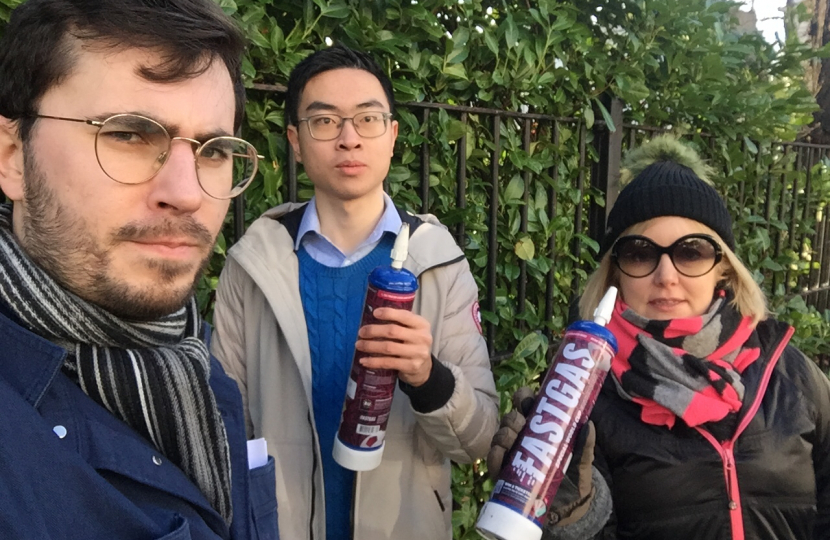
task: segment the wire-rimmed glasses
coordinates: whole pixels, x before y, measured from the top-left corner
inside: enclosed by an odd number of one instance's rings
[[[307,124],[309,133],[313,139],[323,141],[333,140],[340,136],[346,120],[351,121],[357,134],[365,138],[377,138],[386,133],[392,114],[387,112],[368,111],[349,117],[344,117],[334,114],[320,114],[298,119],[298,124],[303,122]]]
[[[259,156],[253,146],[245,140],[229,136],[215,137],[203,142],[185,137],[171,137],[166,129],[158,122],[150,118],[134,114],[116,114],[103,120],[83,119],[37,114],[36,118],[41,118],[83,123],[99,128],[95,138],[95,150],[98,163],[105,174],[114,181],[124,184],[139,184],[151,180],[167,162],[173,140],[186,141],[195,147],[194,153],[197,177],[202,190],[211,197],[218,199],[230,199],[240,194],[249,186],[257,171]]]

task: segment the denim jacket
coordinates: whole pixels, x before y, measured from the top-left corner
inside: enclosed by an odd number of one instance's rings
[[[242,403],[236,384],[226,375],[218,362],[212,357],[210,383],[226,427],[230,448],[232,476],[233,519],[229,527],[192,482],[149,442],[86,395],[61,370],[66,351],[22,327],[8,316],[5,306],[0,306],[0,538],[43,540],[47,539],[184,540],[237,540],[278,538],[273,458],[265,466],[249,471]]]

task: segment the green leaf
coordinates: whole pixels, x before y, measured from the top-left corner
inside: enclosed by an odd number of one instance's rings
[[[449,119],[446,129],[446,140],[457,140],[464,136],[467,132],[467,128],[465,124],[458,120],[453,119]]]
[[[527,358],[537,350],[543,343],[543,338],[539,333],[533,332],[524,337],[515,348],[512,356],[517,359]]]
[[[519,32],[511,13],[507,17],[504,22],[505,30],[505,37],[506,43],[508,48],[512,48],[516,46],[518,42],[518,36]]]
[[[555,75],[551,72],[546,72],[539,76],[536,82],[538,86],[546,86],[552,84],[555,80]]]
[[[493,324],[498,324],[498,317],[491,312],[482,309],[481,311],[482,321]]]
[[[271,43],[269,41],[262,33],[259,29],[256,29],[248,34],[254,44],[259,47],[267,49],[271,47]]]
[[[498,41],[490,30],[485,30],[483,34],[485,43],[489,50],[498,57],[499,52],[499,48]]]
[[[273,52],[278,54],[282,52],[285,44],[284,36],[283,32],[280,27],[275,23],[271,28],[270,47]]]
[[[594,112],[589,103],[583,110],[583,116],[585,120],[586,128],[591,129],[593,126],[595,118],[594,117]]]
[[[567,16],[564,12],[560,12],[554,22],[551,26],[550,31],[555,32],[568,29],[572,27],[574,23],[573,19]]]
[[[411,47],[408,62],[409,68],[416,71],[421,64],[422,52],[419,50],[414,47]]]
[[[784,270],[784,267],[767,256],[761,263],[760,266],[765,269],[771,270],[775,272],[779,272]]]
[[[314,13],[314,3],[317,3],[321,9],[326,4],[321,0],[316,0],[316,2],[313,2],[309,0],[304,0],[303,18],[303,22],[306,27],[311,27],[315,18]]]
[[[644,85],[643,81],[637,80],[633,80],[625,74],[617,74],[614,78],[621,96],[633,101],[638,101],[643,100],[649,97],[650,93],[649,89]]]
[[[616,132],[616,127],[610,114],[607,109],[600,100],[595,98],[594,101],[599,108],[607,127],[610,132]]]
[[[581,233],[576,235],[583,243],[595,253],[599,253],[599,245],[596,241],[585,234]]]
[[[535,255],[535,245],[530,237],[525,236],[516,243],[514,247],[514,251],[519,259],[527,261],[533,259]]]
[[[453,65],[448,65],[441,71],[446,75],[454,77],[461,79],[467,80],[467,76],[465,68],[463,64],[451,64]]]
[[[218,0],[218,4],[223,10],[226,14],[231,15],[235,14],[238,10],[237,3],[233,0]],[[3,4],[12,5],[4,1]]]
[[[213,252],[224,256],[226,253],[226,246],[227,248],[225,236],[220,232],[214,245]]]
[[[468,28],[461,26],[452,34],[452,41],[455,47],[460,47],[465,46],[470,36],[470,32]]]
[[[515,175],[510,181],[507,186],[505,190],[505,199],[508,201],[512,201],[519,200],[523,197],[524,191],[524,182],[520,175]]]
[[[350,17],[351,13],[349,6],[342,4],[329,4],[321,7],[321,14],[325,17],[336,19],[344,19]]]
[[[463,62],[468,57],[469,53],[469,49],[462,45],[457,47],[453,49],[447,57],[446,64],[457,64]]]
[[[241,69],[242,73],[250,80],[256,78],[256,69],[250,61],[247,56],[243,58]]]

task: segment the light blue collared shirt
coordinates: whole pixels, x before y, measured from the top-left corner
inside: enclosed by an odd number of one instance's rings
[[[402,224],[400,216],[391,199],[387,194],[383,192],[384,204],[384,211],[376,226],[371,233],[351,254],[347,255],[342,252],[321,233],[319,217],[316,207],[316,197],[312,197],[302,218],[295,243],[295,252],[302,245],[310,256],[316,261],[326,266],[336,268],[348,266],[360,260],[374,249],[387,231],[397,236]]]

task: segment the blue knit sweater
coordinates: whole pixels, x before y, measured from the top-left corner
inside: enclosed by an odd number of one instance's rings
[[[307,326],[312,368],[312,397],[315,422],[321,449],[324,480],[327,540],[351,540],[351,513],[354,473],[338,465],[332,458],[333,443],[339,423],[366,291],[369,273],[377,266],[391,264],[390,254],[394,241],[394,235],[385,235],[379,244],[366,256],[350,266],[335,268],[326,266],[316,261],[302,247],[298,250],[300,291]]]

